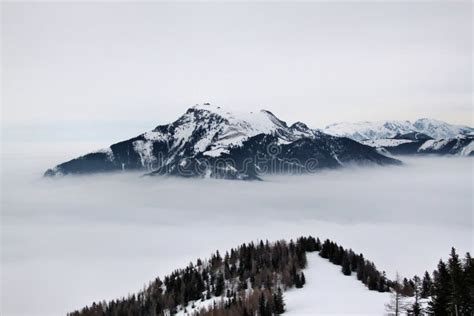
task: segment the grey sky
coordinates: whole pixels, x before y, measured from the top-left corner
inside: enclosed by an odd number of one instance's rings
[[[157,3],[48,4],[2,3],[2,84],[3,118],[7,124],[55,124],[59,121],[71,121],[80,126],[81,121],[87,120],[89,125],[118,122],[142,122],[148,129],[159,123],[170,122],[192,105],[208,101],[239,110],[269,109],[282,119],[291,122],[301,120],[316,128],[337,121],[432,118],[472,125],[472,3],[467,2],[419,2],[383,3],[370,2],[304,3],[181,3],[177,4]]]

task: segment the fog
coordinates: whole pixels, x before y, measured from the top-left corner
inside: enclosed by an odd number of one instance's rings
[[[472,251],[473,211],[473,160],[460,158],[402,158],[404,166],[349,168],[321,172],[305,176],[271,176],[260,182],[249,182],[218,180],[192,180],[142,177],[136,173],[67,177],[46,180],[40,176],[45,169],[85,151],[100,148],[103,144],[60,143],[52,144],[4,144],[2,156],[2,315],[60,315],[98,300],[115,298],[138,290],[155,277],[164,275],[200,257],[205,257],[217,249],[224,251],[248,241],[260,239],[288,239],[310,234],[322,238],[329,238],[364,255],[392,277],[397,270],[403,277],[433,269],[440,258],[446,258],[452,245],[461,252]]]

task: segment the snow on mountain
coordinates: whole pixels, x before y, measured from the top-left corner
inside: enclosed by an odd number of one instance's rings
[[[470,135],[460,135],[456,137],[444,139],[428,139],[424,138],[416,139],[408,138],[410,139],[403,139],[399,136],[395,139],[379,139],[362,141],[363,144],[376,148],[382,152],[386,151],[388,155],[408,155],[431,154],[437,155],[466,156],[474,156],[474,136]]]
[[[385,304],[390,301],[390,293],[386,292],[382,293],[375,291],[369,291],[368,288],[358,281],[355,275],[350,276],[346,276],[341,273],[341,267],[333,264],[326,260],[320,257],[318,253],[307,253],[308,266],[305,270],[306,282],[305,286],[301,289],[291,289],[284,293],[286,308],[285,315],[291,316],[328,315],[386,315]]]
[[[307,253],[307,266],[304,270],[306,282],[303,288],[291,288],[284,292],[285,311],[284,315],[293,316],[334,315],[384,315],[388,314],[386,305],[391,301],[392,297],[390,292],[385,292],[371,291],[357,279],[356,275],[346,276],[341,273],[341,266],[336,265],[321,257],[317,251],[312,253]],[[211,307],[215,304],[223,305],[229,299],[225,297],[213,297],[203,301],[199,300],[191,302],[186,308],[179,307],[176,316],[197,316],[202,309]],[[414,302],[414,297],[403,297],[403,302],[405,306],[411,306]],[[423,308],[427,308],[429,299],[421,299],[420,302]],[[250,289],[245,292],[249,293]]]
[[[468,126],[454,125],[441,121],[432,119],[422,118],[415,121],[413,125],[419,133],[421,132],[435,139],[441,139],[452,138],[461,135],[472,133],[474,129]]]
[[[397,146],[401,144],[413,142],[411,140],[401,139],[394,139],[388,138],[390,139],[383,139],[367,140],[361,141],[361,143],[372,147],[392,147]]]
[[[430,154],[443,153],[460,156],[472,156],[474,153],[474,136],[459,136],[454,138],[450,139],[428,140],[422,143],[422,145],[418,148],[417,153],[426,153]]]
[[[395,160],[382,155],[374,149],[360,144],[350,139],[327,135],[318,130],[309,129],[302,121],[289,126],[267,110],[255,112],[231,112],[221,107],[205,103],[190,108],[173,123],[158,126],[153,130],[124,141],[114,144],[102,151],[88,154],[61,164],[47,171],[45,175],[50,176],[65,174],[101,172],[123,170],[143,170],[152,175],[171,175],[191,177],[217,177],[239,179],[258,179],[257,173],[279,173],[283,171],[307,170],[307,162],[313,160],[312,168],[333,168],[348,163],[366,163],[387,164],[400,163]]]
[[[333,315],[382,315],[386,314],[385,305],[390,302],[391,294],[388,292],[371,291],[357,279],[355,274],[351,276],[346,276],[341,273],[341,266],[333,264],[326,259],[320,257],[319,252],[307,253],[307,266],[304,270],[306,282],[303,288],[299,289],[295,288],[291,288],[284,292],[285,310],[284,315],[292,316]],[[201,309],[211,307],[214,303],[221,304],[228,299],[225,297],[213,297],[204,301],[198,300],[191,303],[185,308],[179,307],[176,316],[196,316]],[[340,304],[343,298],[344,303]]]
[[[472,133],[474,129],[467,126],[455,125],[444,122],[438,120],[422,118],[417,120],[413,123],[409,121],[383,121],[369,122],[369,121],[350,123],[348,122],[336,123],[326,126],[322,131],[331,135],[348,137],[358,141],[380,139],[386,139],[393,138],[400,134],[405,134],[413,132],[417,132],[425,134],[435,139],[439,139],[452,138],[461,135]]]
[[[203,151],[204,155],[216,157],[224,153],[228,153],[228,148],[232,146],[241,146],[244,140],[259,134],[271,134],[280,132],[282,135],[284,130],[288,129],[285,123],[276,118],[271,112],[264,110],[256,112],[231,112],[226,110],[221,107],[206,103],[203,105],[196,105],[191,109],[197,111],[202,111],[198,117],[192,117],[191,122],[194,124],[191,129],[196,129],[199,124],[202,124],[202,120],[215,121],[207,127],[206,136],[201,139],[195,146],[196,152]]]
[[[385,121],[373,122],[366,121],[362,122],[349,123],[349,122],[336,123],[329,125],[323,129],[325,133],[336,136],[348,137],[357,141],[366,140],[387,138],[391,138],[399,134],[404,134],[413,131],[412,124],[408,121],[401,122],[397,121]]]

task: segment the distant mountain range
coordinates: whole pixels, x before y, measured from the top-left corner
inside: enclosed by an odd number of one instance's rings
[[[398,160],[387,157],[375,149],[345,137],[332,136],[317,130],[308,128],[304,123],[298,122],[290,126],[267,110],[255,112],[231,112],[221,107],[206,103],[189,108],[186,113],[171,124],[161,125],[151,131],[112,145],[104,150],[94,152],[61,164],[46,171],[45,176],[72,174],[79,174],[126,170],[137,170],[149,175],[171,175],[187,177],[204,177],[238,179],[258,179],[262,174],[285,173],[299,173],[310,172],[324,168],[335,168],[347,164],[400,164]]]
[[[323,129],[324,132],[333,135],[347,137],[372,147],[376,148],[382,153],[394,155],[409,155],[432,154],[443,155],[474,156],[474,129],[468,126],[454,125],[444,122],[425,118],[417,120],[413,123],[409,121],[386,121],[374,122],[340,123],[332,124]]]
[[[474,133],[474,128],[466,126],[450,124],[442,121],[424,118],[417,120],[413,123],[409,121],[385,121],[369,122],[369,121],[350,123],[346,122],[332,124],[325,127],[322,131],[331,135],[350,138],[359,141],[363,141],[381,139],[390,139],[400,135],[415,133],[420,133],[428,136],[434,139],[445,139],[454,138],[460,135],[468,135]]]

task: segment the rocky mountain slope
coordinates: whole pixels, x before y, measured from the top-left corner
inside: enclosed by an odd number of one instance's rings
[[[428,139],[412,140],[406,139],[403,143],[401,139],[392,139],[392,141],[397,141],[400,143],[393,143],[389,146],[385,145],[381,146],[381,142],[388,141],[390,140],[376,140],[371,143],[376,147],[382,147],[390,153],[394,155],[432,154],[437,155],[468,156],[474,156],[474,136],[470,135],[461,135],[453,138],[443,139]]]

